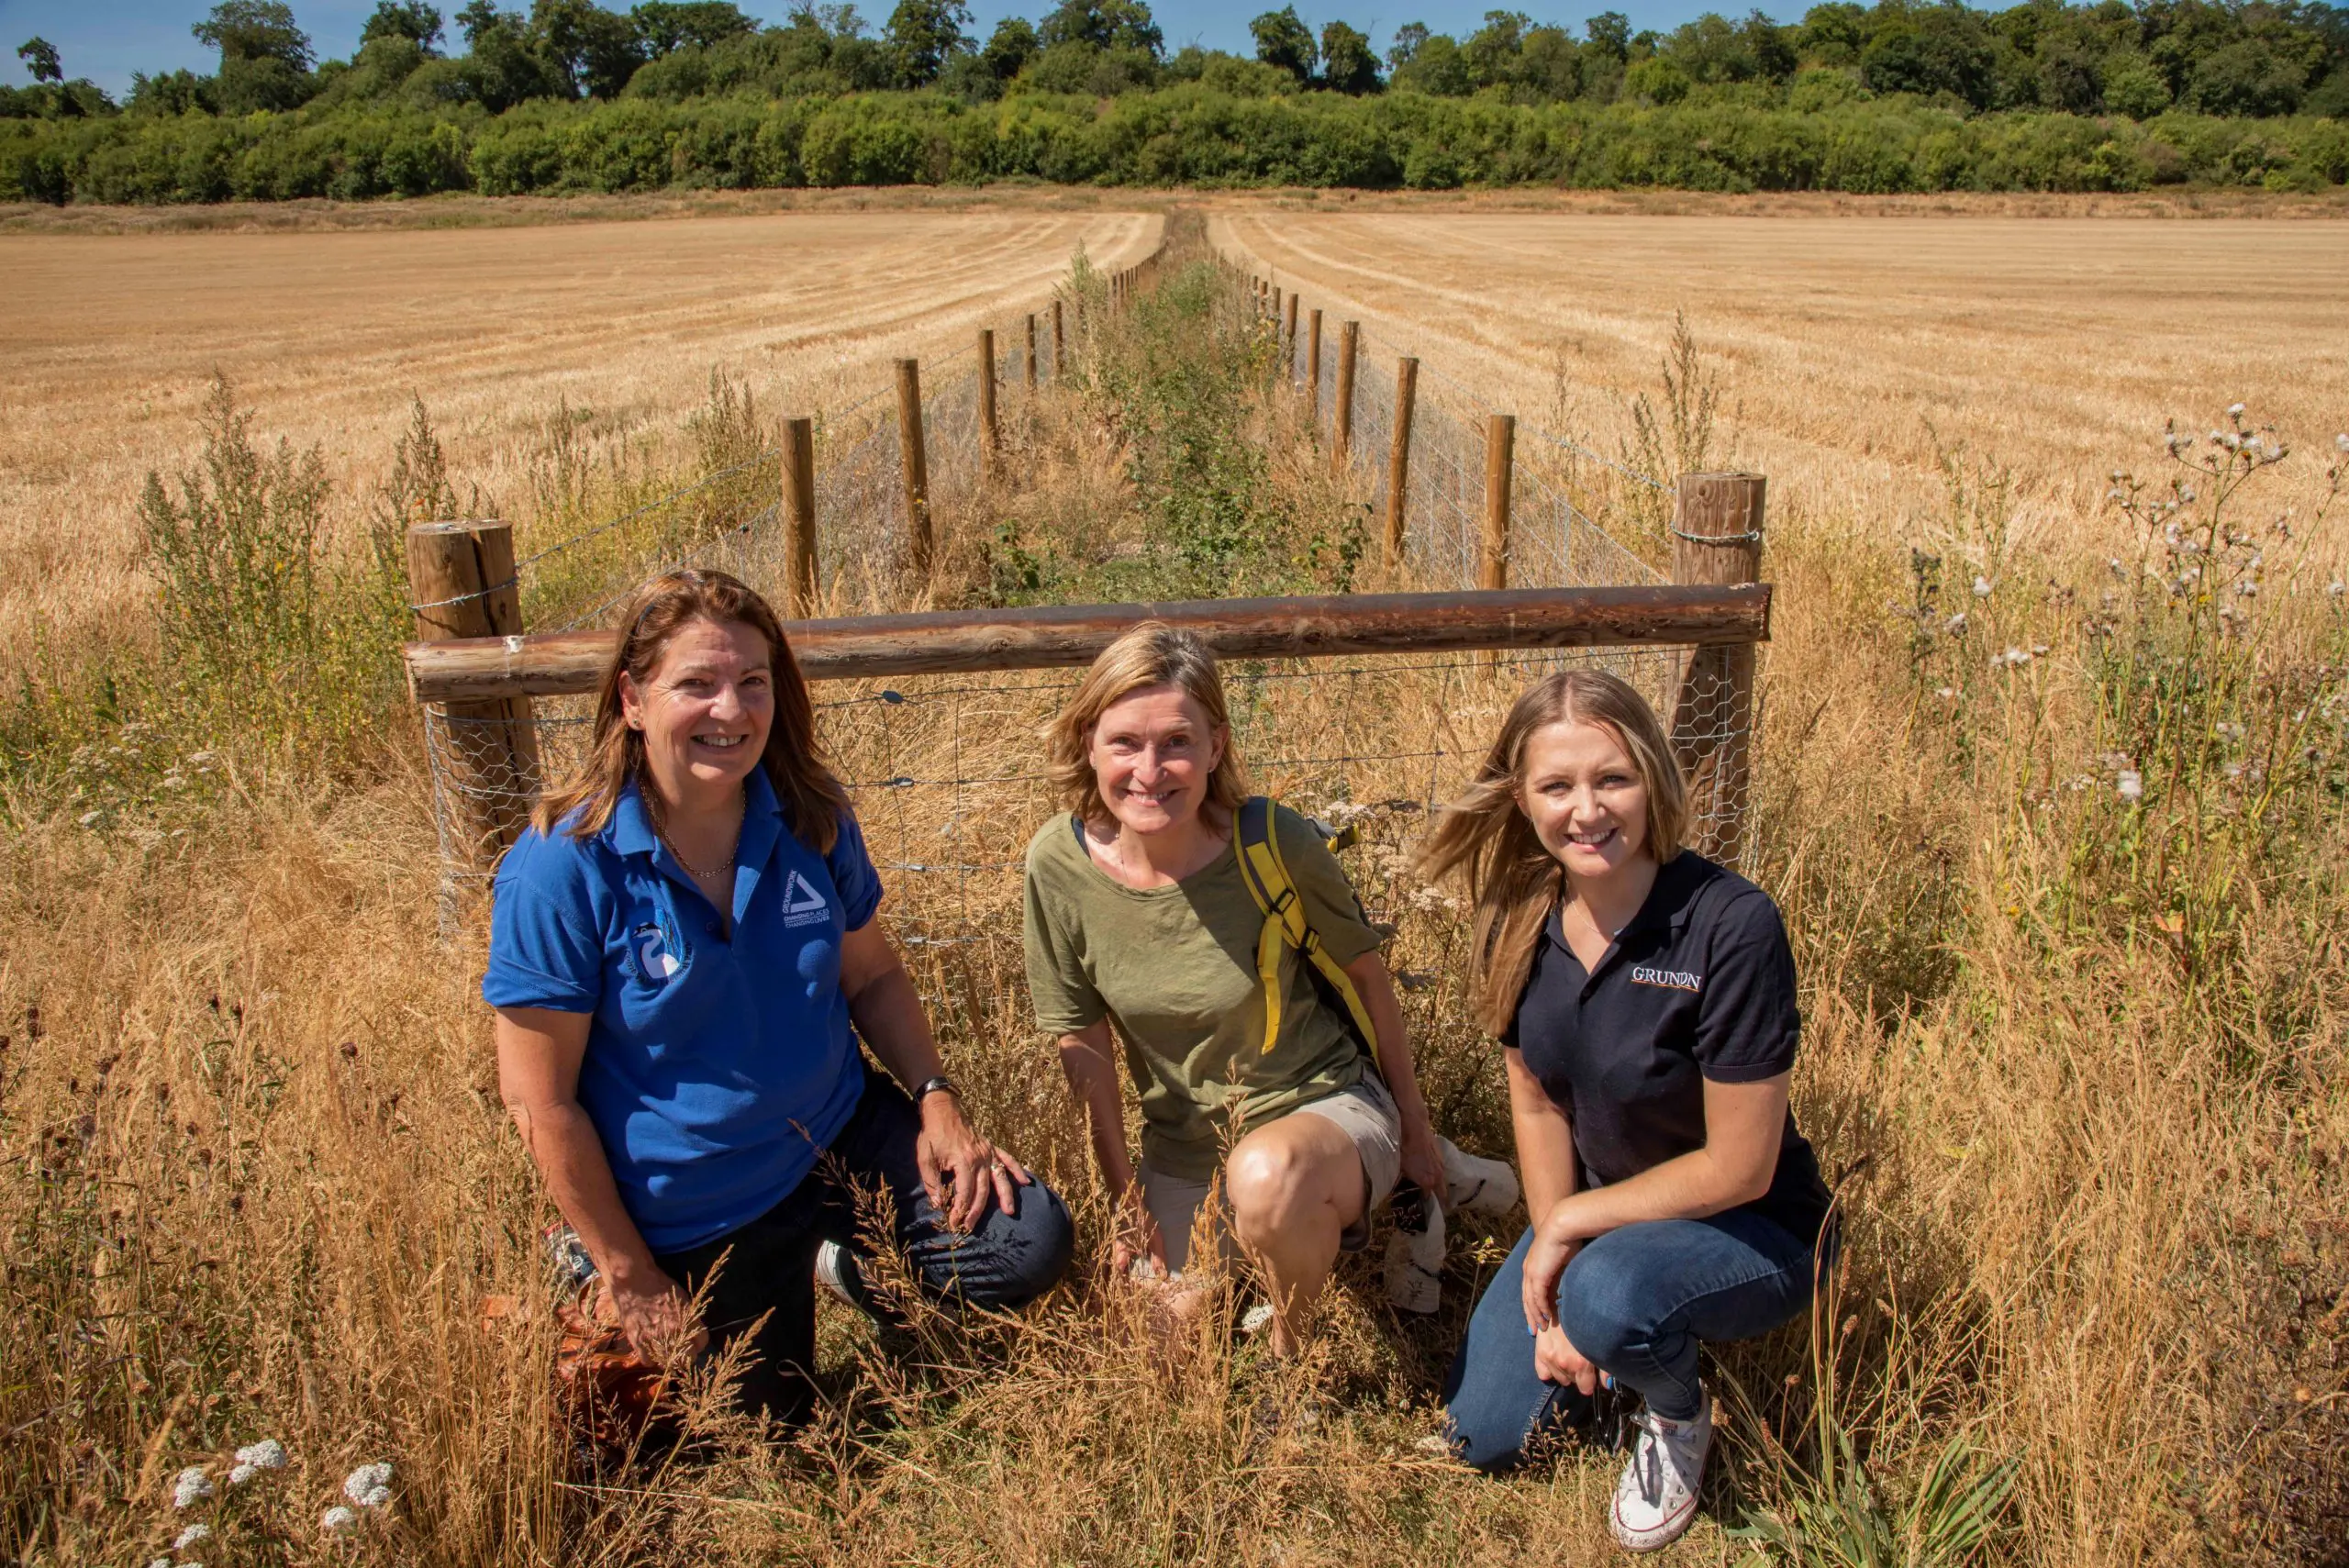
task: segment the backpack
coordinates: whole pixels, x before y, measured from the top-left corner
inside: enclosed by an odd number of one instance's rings
[[[1273,801],[1259,795],[1247,799],[1240,809],[1237,826],[1237,857],[1246,886],[1265,918],[1257,942],[1257,971],[1266,1006],[1263,1050],[1269,1053],[1279,1036],[1283,1006],[1279,970],[1284,949],[1297,949],[1310,963],[1316,988],[1375,1063],[1375,1033],[1365,1003],[1342,966],[1330,955],[1307,919],[1301,895],[1286,869],[1274,829]],[[1358,836],[1352,827],[1333,834],[1314,823],[1333,853],[1352,845]]]

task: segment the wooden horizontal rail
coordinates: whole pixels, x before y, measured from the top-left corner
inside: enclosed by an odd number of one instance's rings
[[[1154,618],[1196,631],[1222,657],[1296,657],[1645,644],[1710,646],[1767,639],[1771,590],[1765,584],[1724,587],[1665,585],[1288,597],[938,612],[785,622],[797,663],[811,680],[1081,665],[1138,621]],[[518,695],[575,695],[594,691],[614,648],[614,632],[598,630],[407,644],[404,650],[412,695],[421,702],[471,701]]]

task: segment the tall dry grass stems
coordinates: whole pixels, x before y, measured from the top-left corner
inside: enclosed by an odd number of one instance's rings
[[[1174,1357],[1149,1356],[1136,1307],[1098,1276],[1105,1214],[1057,1073],[1030,1033],[1004,888],[892,873],[899,932],[976,936],[907,950],[980,1120],[1073,1196],[1086,1245],[1075,1283],[1022,1317],[955,1329],[922,1313],[889,1338],[828,1310],[822,1339],[830,1414],[793,1442],[763,1445],[712,1412],[688,1451],[618,1474],[574,1467],[551,1420],[544,1314],[484,1322],[485,1297],[544,1301],[540,1191],[495,1103],[475,915],[451,944],[433,931],[433,840],[412,745],[393,727],[369,767],[332,788],[225,756],[220,785],[178,818],[86,831],[52,806],[0,843],[0,1220],[8,1236],[0,1318],[1,1546],[22,1561],[150,1561],[198,1513],[215,1528],[203,1562],[544,1562],[802,1559],[820,1562],[1573,1563],[1600,1557],[1612,1458],[1576,1451],[1504,1484],[1475,1478],[1413,1448],[1474,1292],[1512,1236],[1460,1237],[1436,1320],[1398,1319],[1364,1263],[1349,1263],[1312,1356],[1273,1366],[1213,1315]],[[1842,1185],[1849,1238],[1821,1319],[1723,1352],[1713,1375],[1735,1395],[1708,1520],[1677,1558],[1926,1562],[1919,1500],[2007,1478],[1976,1560],[2045,1563],[2336,1562],[2348,1500],[2349,1106],[2342,1051],[2344,627],[2322,451],[2252,471],[2225,505],[2117,484],[2138,513],[2074,542],[2012,539],[1993,484],[1962,472],[1929,559],[1913,560],[1861,518],[1789,507],[1769,543],[1777,631],[1765,662],[1751,869],[1783,902],[1799,947],[1808,1027],[1797,1109]],[[974,507],[953,545],[970,594],[1005,593],[1006,528],[1085,581],[1166,548],[1112,398],[1042,415],[1031,491]],[[1457,918],[1401,874],[1416,815],[1383,811],[1355,865],[1368,895],[1401,926],[1395,951],[1439,1118],[1471,1148],[1506,1149],[1497,1062],[1464,1022]],[[1260,676],[1255,757],[1419,753],[1431,734],[1475,741],[1509,693],[1508,672],[1464,666],[1321,687]],[[1334,488],[1296,441],[1267,442],[1268,556],[1307,574]],[[868,806],[909,845],[961,813],[1015,840],[1040,807],[1015,781]],[[1423,762],[1262,768],[1284,793],[1364,804],[1418,794]],[[972,697],[959,754],[1014,774],[1042,692]],[[171,1478],[263,1434],[284,1440],[293,1464],[175,1511]],[[329,1546],[317,1523],[353,1463],[393,1461],[395,1500]],[[852,773],[896,740],[863,705],[832,715]],[[1250,403],[1233,428],[1278,436],[1291,414]]]

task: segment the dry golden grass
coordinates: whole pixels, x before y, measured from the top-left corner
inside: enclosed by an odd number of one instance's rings
[[[765,408],[835,406],[885,384],[886,357],[963,349],[978,326],[1004,328],[1047,298],[1079,245],[1105,266],[1132,261],[1154,245],[1159,220],[1143,215],[1003,211],[778,214],[680,222],[276,234],[0,234],[0,267],[14,302],[0,327],[0,371],[12,391],[0,408],[0,639],[18,660],[37,622],[59,649],[121,626],[146,596],[134,506],[146,473],[170,469],[189,446],[193,417],[214,370],[230,377],[266,430],[322,450],[340,501],[356,512],[383,473],[414,392],[427,400],[456,470],[494,501],[527,510],[526,469],[561,398],[593,435],[657,468],[676,464],[680,420],[698,403],[713,369],[741,378]]]

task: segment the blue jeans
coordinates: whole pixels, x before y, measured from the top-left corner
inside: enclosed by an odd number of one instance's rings
[[[893,1239],[925,1293],[950,1305],[1003,1309],[1019,1307],[1050,1289],[1066,1273],[1074,1249],[1074,1228],[1063,1200],[1040,1180],[1017,1189],[1016,1214],[1006,1215],[991,1200],[974,1233],[955,1233],[926,1195],[915,1156],[920,1119],[908,1097],[886,1076],[868,1070],[860,1103],[813,1172],[766,1214],[708,1243],[655,1260],[690,1296],[717,1270],[704,1309],[713,1353],[747,1332],[758,1360],[744,1373],[737,1392],[743,1405],[794,1425],[806,1419],[814,1402],[815,1330],[814,1258],[827,1239],[862,1254],[869,1243],[858,1226],[857,1193],[885,1186],[891,1205]]]
[[[1561,1277],[1556,1304],[1558,1321],[1576,1351],[1664,1418],[1683,1420],[1699,1412],[1698,1352],[1700,1343],[1753,1337],[1778,1326],[1807,1308],[1814,1283],[1814,1248],[1770,1219],[1740,1208],[1703,1219],[1634,1223],[1592,1240],[1576,1254]],[[1537,1376],[1522,1305],[1522,1273],[1532,1234],[1529,1229],[1480,1299],[1445,1385],[1444,1398],[1453,1450],[1466,1463],[1492,1473],[1516,1467],[1535,1438],[1590,1421],[1593,1403],[1572,1385],[1549,1384]]]

